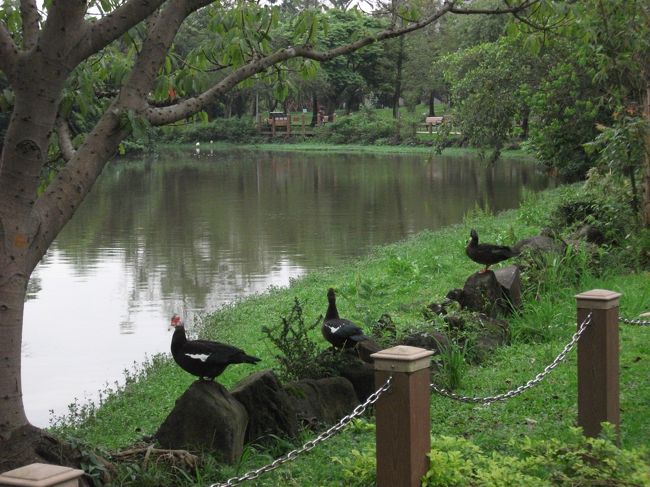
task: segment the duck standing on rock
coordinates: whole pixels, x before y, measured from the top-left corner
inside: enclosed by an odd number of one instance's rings
[[[473,228],[470,233],[471,239],[466,248],[466,253],[469,258],[477,263],[485,265],[485,269],[478,272],[487,272],[489,266],[505,260],[519,254],[508,246],[483,243],[479,244],[478,234]]]
[[[362,329],[349,320],[340,318],[336,305],[336,297],[334,289],[330,288],[327,293],[328,301],[328,307],[322,327],[322,332],[325,339],[337,349],[350,349],[355,348],[361,360],[372,364],[373,360],[370,355],[382,349],[371,339],[363,334]]]
[[[247,363],[256,364],[260,359],[246,354],[243,350],[229,345],[217,342],[204,340],[187,340],[184,325],[179,316],[175,313],[171,320],[171,326],[175,328],[172,338],[171,347],[172,356],[180,367],[191,374],[205,380],[213,380],[223,372],[228,365],[240,363]]]

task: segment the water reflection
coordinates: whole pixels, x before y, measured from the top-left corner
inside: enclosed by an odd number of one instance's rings
[[[336,264],[343,259],[365,253],[373,246],[394,241],[426,228],[436,228],[461,221],[464,214],[476,204],[498,210],[517,206],[523,188],[540,189],[548,182],[531,167],[507,160],[489,168],[473,159],[420,156],[289,154],[249,152],[191,151],[187,153],[170,153],[155,160],[111,162],[94,189],[53,245],[31,280],[26,308],[24,378],[25,401],[31,421],[43,426],[47,421],[47,408],[62,412],[73,399],[120,377],[123,369],[148,354],[168,350],[170,335],[167,325],[173,311],[190,315],[213,309],[240,296],[264,290],[270,285],[284,285],[309,269]],[[43,374],[43,370],[57,370],[56,377]]]

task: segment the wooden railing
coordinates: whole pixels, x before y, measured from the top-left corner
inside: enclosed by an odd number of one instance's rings
[[[429,363],[432,352],[414,347],[399,346],[373,354],[377,384],[384,383],[388,377],[392,377],[392,387],[379,398],[376,404],[376,429],[377,487],[418,487],[428,468],[427,455],[430,449],[430,404]],[[619,380],[618,376],[619,358],[619,341],[618,336],[619,316],[619,292],[596,289],[576,295],[578,328],[582,325],[591,312],[590,324],[584,330],[577,342],[578,354],[578,402],[577,421],[586,436],[595,437],[600,433],[602,422],[610,422],[620,431]]]

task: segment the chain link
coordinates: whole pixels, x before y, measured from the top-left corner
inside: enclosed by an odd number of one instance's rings
[[[643,320],[639,319],[630,319],[622,318],[623,317],[619,318],[619,321],[628,324],[632,324],[642,326],[650,326],[650,321]]]
[[[375,403],[383,393],[389,389],[392,382],[392,375],[381,388],[370,395],[364,403],[359,405],[348,415],[340,419],[339,422],[322,433],[317,437],[305,443],[302,447],[292,450],[283,456],[278,458],[271,463],[267,465],[251,471],[242,476],[228,479],[225,483],[211,483],[209,487],[234,487],[246,481],[254,479],[265,473],[273,470],[285,463],[296,458],[297,456],[314,448],[320,443],[328,439],[336,434],[340,431],[353,419],[364,413],[367,407]]]
[[[505,393],[493,396],[480,397],[462,396],[438,387],[434,384],[430,384],[433,391],[448,398],[467,403],[478,403],[484,405],[488,405],[494,402],[508,399],[514,397],[535,386],[545,379],[547,375],[563,361],[578,341],[591,322],[592,316],[591,310],[569,342],[553,361],[532,379],[520,386]]]

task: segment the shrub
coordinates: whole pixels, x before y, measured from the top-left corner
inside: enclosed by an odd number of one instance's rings
[[[485,452],[464,438],[441,437],[434,439],[430,455],[430,468],[423,480],[423,486],[505,486],[516,485],[539,486],[570,486],[575,487],[601,485],[650,485],[650,468],[643,460],[643,452],[636,450],[622,450],[613,443],[613,428],[605,428],[603,438],[585,438],[579,428],[574,428],[570,440],[566,442],[555,439],[533,440],[527,437],[510,442],[512,453]]]
[[[414,144],[419,143],[415,135],[416,124],[406,117],[397,122],[393,119],[381,117],[371,110],[363,110],[359,113],[338,117],[334,123],[324,125],[316,130],[315,139],[337,144],[360,144],[391,145],[403,143]]]
[[[298,380],[306,378],[320,378],[327,375],[332,375],[330,370],[320,359],[319,349],[315,340],[311,338],[313,330],[321,325],[322,315],[310,325],[305,323],[302,312],[302,306],[296,297],[290,313],[286,317],[282,316],[278,325],[271,327],[263,327],[262,331],[281,353],[274,355],[278,363],[280,377],[285,380]]]
[[[215,119],[209,122],[197,122],[190,124],[166,127],[159,130],[159,140],[170,143],[189,143],[213,141],[250,142],[251,138],[255,138],[258,134],[252,119],[248,117],[240,118],[221,118]]]
[[[432,447],[429,453],[429,469],[422,479],[422,487],[469,487],[550,486],[592,487],[596,485],[619,486],[650,486],[650,467],[644,461],[645,450],[624,450],[617,447],[613,440],[613,426],[605,425],[602,438],[585,438],[579,428],[574,428],[567,442],[556,439],[535,440],[525,437],[510,441],[508,453],[485,451],[471,441],[460,437],[441,436],[432,438]],[[367,449],[362,451],[354,450],[351,456],[333,458],[341,467],[350,486],[366,487],[374,485],[376,478],[376,464],[374,450]]]

